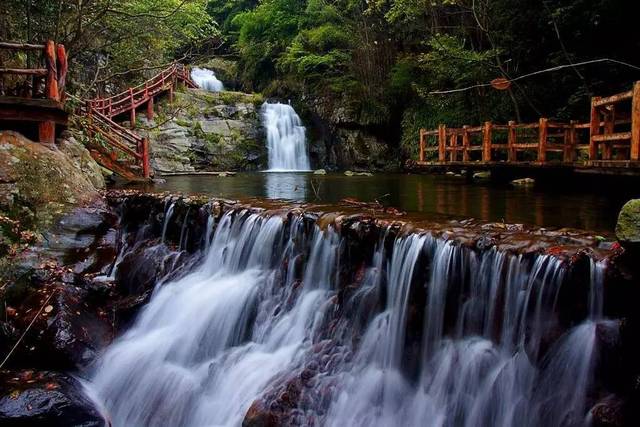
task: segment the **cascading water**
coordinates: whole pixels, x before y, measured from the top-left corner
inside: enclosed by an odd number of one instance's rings
[[[544,255],[527,257],[490,249],[478,252],[427,234],[395,235],[390,228],[381,231],[377,246],[352,276],[344,275],[344,258],[350,256],[344,239],[329,221],[310,224],[301,215],[273,216],[234,209],[207,223],[203,259],[188,275],[157,285],[151,300],[130,330],[107,349],[90,383],[113,426],[238,426],[246,419],[267,413],[266,420],[279,425],[373,426],[578,426],[587,424],[588,396],[596,353],[596,323],[601,318],[603,263],[591,264],[590,313],[576,326],[565,328],[565,335],[548,342],[560,327],[557,303],[567,269],[559,259]]]
[[[292,106],[280,103],[264,103],[262,107],[262,116],[267,135],[267,144],[269,164],[269,171],[310,171],[310,164],[307,151],[305,128]]]
[[[191,78],[198,87],[205,90],[213,92],[219,92],[225,90],[222,82],[218,80],[213,71],[206,69],[195,67],[191,71]]]

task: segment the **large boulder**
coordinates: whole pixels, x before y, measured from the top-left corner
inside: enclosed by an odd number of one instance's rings
[[[0,376],[0,425],[8,427],[53,427],[72,426],[95,427],[107,425],[105,421],[90,399],[86,397],[79,382],[72,377],[60,373],[29,371],[1,371]]]
[[[619,214],[615,230],[616,236],[622,245],[628,247],[636,247],[640,246],[640,199],[632,199],[623,206]]]
[[[266,167],[266,148],[261,126],[259,108],[263,100],[260,95],[226,91],[217,93],[196,89],[192,89],[176,94],[176,103],[164,107],[158,115],[159,126],[151,122],[149,135],[152,166],[157,173],[234,170],[257,170]]]
[[[23,224],[30,224],[36,228],[47,227],[56,219],[64,213],[79,205],[85,205],[100,198],[96,188],[87,175],[68,154],[54,146],[33,142],[14,132],[0,132],[0,211],[10,217],[19,219]]]
[[[96,189],[105,189],[105,180],[103,174],[102,169],[91,156],[90,151],[71,134],[68,132],[63,133],[63,137],[58,140],[58,147],[71,161],[75,165],[77,169],[81,171]]]

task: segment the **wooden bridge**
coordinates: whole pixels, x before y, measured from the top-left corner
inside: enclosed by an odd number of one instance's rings
[[[137,109],[144,108],[148,119],[152,119],[154,114],[154,102],[157,97],[167,94],[172,102],[173,94],[179,84],[194,88],[198,86],[190,79],[188,69],[181,64],[174,63],[143,83],[113,96],[86,100],[76,114],[82,118],[79,123],[88,135],[88,147],[92,156],[98,163],[129,180],[149,179],[152,174],[150,164],[148,139],[119,124],[116,119],[128,116],[131,129],[135,129]],[[64,109],[66,76],[68,71],[67,56],[64,46],[51,41],[41,45],[9,42],[0,42],[0,49],[27,52],[28,62],[36,64],[35,68],[0,68],[0,126],[21,129],[26,126],[37,124],[39,142],[54,144],[56,135],[56,127],[67,127],[69,113]],[[14,79],[5,85],[8,76]],[[37,57],[32,59],[32,52],[37,52]]]
[[[561,123],[541,117],[537,123],[521,124],[511,121],[506,125],[487,122],[480,126],[464,126],[460,128],[449,128],[442,123],[436,130],[420,129],[419,161],[415,163],[418,167],[465,166],[515,166],[538,167],[552,166],[594,171],[601,170],[626,172],[633,171],[640,173],[640,82],[636,82],[630,91],[607,97],[593,97],[591,104],[590,122],[584,123],[577,122]]]

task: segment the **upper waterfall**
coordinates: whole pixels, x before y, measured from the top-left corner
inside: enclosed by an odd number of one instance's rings
[[[191,79],[195,82],[197,86],[205,90],[213,92],[219,92],[224,90],[223,83],[215,76],[214,72],[208,69],[194,67],[191,72]]]
[[[291,106],[287,104],[277,103],[272,104],[268,103],[264,103],[262,107],[262,115],[267,134],[267,145],[270,171],[306,171],[310,170],[310,164],[307,151],[306,138],[306,131],[299,117]]]

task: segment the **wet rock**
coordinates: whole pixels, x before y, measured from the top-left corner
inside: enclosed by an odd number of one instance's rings
[[[275,427],[279,425],[279,417],[267,408],[265,408],[263,402],[259,401],[255,401],[248,410],[243,420],[242,425],[244,427]]]
[[[485,181],[490,179],[491,177],[491,172],[489,171],[480,171],[482,172],[477,172],[472,175],[472,178],[477,181]]]
[[[622,427],[626,425],[631,425],[626,422],[624,414],[624,401],[616,396],[609,396],[596,404],[590,411],[593,418],[591,426],[596,427]]]
[[[71,283],[58,283],[41,286],[31,283],[20,302],[12,307],[14,314],[4,326],[3,333],[0,339],[0,344],[3,354],[19,340],[23,332],[28,331],[22,338],[11,357],[7,362],[7,366],[16,367],[34,367],[47,370],[73,370],[82,369],[94,360],[99,351],[111,342],[113,333],[106,311],[99,305],[106,305],[106,293],[100,296],[93,290],[82,289]]]
[[[82,392],[82,387],[78,381],[71,377],[63,374],[50,372],[18,371],[1,371],[0,376],[0,425],[10,427],[56,427],[71,426],[96,427],[106,425],[105,421],[93,404]]]
[[[616,236],[623,246],[637,249],[640,245],[640,199],[632,199],[623,206],[619,214],[615,230]]]
[[[327,173],[325,169],[318,169],[313,172],[314,175],[326,175]]]
[[[535,180],[532,178],[523,178],[519,179],[516,179],[511,181],[511,185],[515,186],[516,187],[530,187],[535,185]]]

